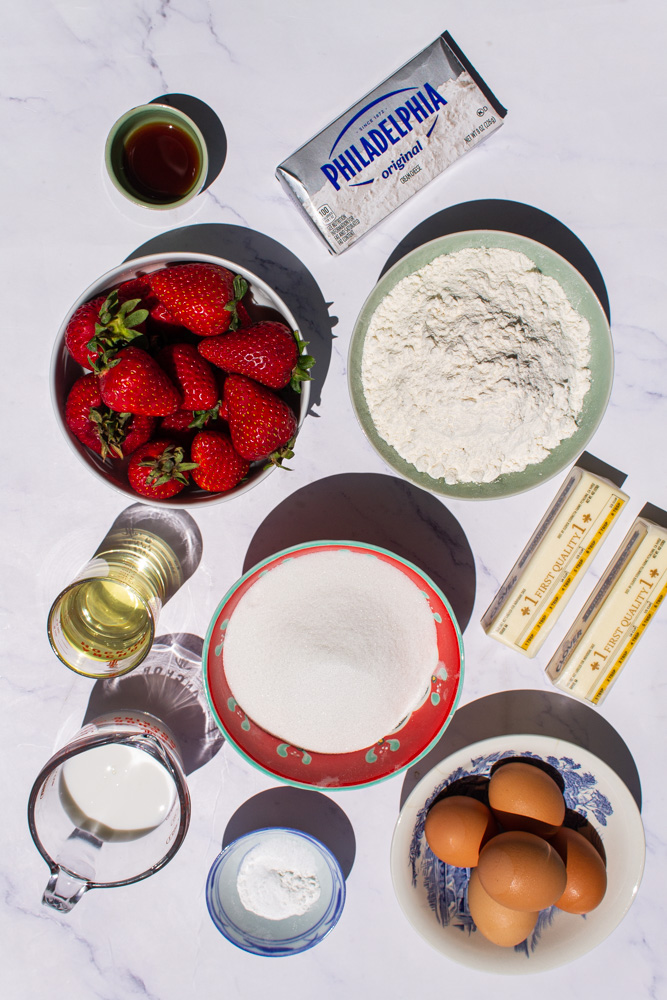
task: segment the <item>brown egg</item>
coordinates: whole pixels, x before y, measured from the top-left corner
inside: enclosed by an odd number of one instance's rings
[[[488,790],[489,804],[495,816],[505,830],[525,830],[541,836],[552,834],[562,824],[565,814],[565,804],[561,790],[553,779],[542,769],[532,764],[512,761],[497,768],[491,776]]]
[[[525,831],[509,831],[492,838],[481,851],[478,866],[479,876],[484,890],[497,902],[511,909],[529,911],[536,911],[552,905],[564,892],[567,880],[565,866],[558,853],[546,840]]]
[[[580,814],[567,808],[564,822],[564,826],[574,830],[578,833],[592,845],[600,856],[606,868],[606,854],[603,843],[599,834],[592,824]]]
[[[569,913],[580,914],[587,913],[599,905],[605,894],[607,882],[605,866],[598,852],[586,838],[574,830],[563,827],[552,837],[551,842],[563,861],[566,869],[567,880],[564,892],[555,902],[555,906]]]
[[[483,936],[493,943],[503,947],[511,947],[524,941],[534,928],[538,917],[539,913],[513,910],[499,904],[486,893],[480,881],[478,870],[474,869],[471,874],[468,886],[468,908],[477,928]]]
[[[431,851],[441,860],[456,867],[472,867],[477,864],[480,850],[487,840],[497,832],[497,827],[489,808],[477,799],[466,796],[452,796],[438,800],[431,808],[426,817],[424,833]]]

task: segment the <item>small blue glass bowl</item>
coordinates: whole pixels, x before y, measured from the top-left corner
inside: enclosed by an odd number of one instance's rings
[[[320,841],[299,830],[275,827],[252,831],[229,844],[215,860],[208,875],[206,887],[206,902],[211,919],[222,935],[234,945],[247,952],[262,956],[279,957],[301,953],[311,948],[323,940],[337,923],[343,911],[346,893],[345,880],[338,861]],[[244,859],[251,850],[278,835],[292,837],[309,845],[312,850],[321,892],[320,897],[306,913],[277,920],[264,918],[244,908],[237,890],[237,877]]]

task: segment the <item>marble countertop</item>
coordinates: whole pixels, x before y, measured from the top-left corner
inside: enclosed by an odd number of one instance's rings
[[[71,305],[91,282],[141,248],[214,252],[254,269],[283,291],[319,357],[311,403],[290,474],[275,473],[247,496],[194,513],[204,541],[200,568],[162,612],[161,635],[187,634],[195,651],[223,594],[250,564],[302,537],[364,537],[413,559],[439,579],[463,619],[466,663],[461,705],[448,740],[513,732],[560,732],[584,746],[591,738],[573,699],[556,695],[543,675],[555,638],[531,661],[485,637],[478,620],[554,494],[558,479],[517,497],[487,502],[443,501],[398,480],[368,444],[351,410],[346,379],[347,348],[356,316],[389,259],[401,248],[458,227],[525,227],[547,242],[574,233],[596,262],[608,292],[616,367],[611,401],[588,451],[627,474],[628,503],[605,556],[593,568],[553,633],[560,639],[627,527],[647,501],[667,507],[665,448],[667,345],[664,326],[666,216],[663,41],[667,24],[660,2],[481,0],[460,4],[423,0],[417,9],[395,0],[355,2],[168,0],[118,0],[114,3],[26,0],[5,11],[0,64],[4,149],[2,176],[3,371],[5,466],[3,477],[2,746],[4,801],[1,857],[2,993],[12,1000],[40,1000],[44,997],[173,1000],[180,997],[291,998],[385,997],[406,1000],[433,994],[558,997],[667,997],[664,939],[667,817],[662,762],[667,705],[661,668],[667,637],[667,616],[662,608],[595,719],[637,767],[647,845],[645,877],[633,907],[612,935],[589,955],[549,973],[507,980],[449,962],[414,933],[395,900],[389,873],[389,848],[400,805],[415,771],[361,791],[322,794],[317,800],[346,845],[347,903],[339,924],[323,943],[306,954],[274,962],[245,954],[223,940],[208,917],[204,897],[205,874],[224,843],[254,821],[305,817],[309,802],[245,764],[201,712],[188,758],[193,810],[191,828],[178,855],[163,871],[135,886],[89,893],[68,916],[41,906],[48,870],[31,843],[24,813],[32,781],[49,756],[115,693],[64,669],[50,651],[44,623],[53,598],[87,559],[124,505],[123,498],[95,480],[70,452],[53,418],[48,390],[50,355],[56,331]],[[508,109],[505,126],[337,259],[329,255],[273,176],[279,161],[447,28]],[[167,94],[195,97],[224,130],[211,183],[189,208],[152,214],[118,202],[104,177],[105,134],[124,110]],[[197,701],[196,652],[188,682]],[[472,554],[457,566],[456,543]]]

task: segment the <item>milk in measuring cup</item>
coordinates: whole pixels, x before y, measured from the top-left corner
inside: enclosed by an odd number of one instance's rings
[[[62,804],[69,817],[76,826],[93,834],[103,841],[135,840],[151,832],[167,818],[176,798],[176,787],[168,771],[148,753],[134,747],[112,743],[84,751],[69,758],[62,769],[60,780],[60,792]]]

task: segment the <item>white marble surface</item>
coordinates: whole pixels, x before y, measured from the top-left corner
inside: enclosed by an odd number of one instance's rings
[[[612,936],[589,956],[537,978],[499,980],[446,961],[414,933],[394,900],[387,858],[404,778],[333,797],[351,823],[357,845],[344,916],[328,940],[306,955],[274,962],[244,954],[227,943],[212,926],[204,902],[204,880],[233,814],[247,799],[276,784],[248,767],[228,746],[190,775],[194,821],[181,852],[163,872],[133,887],[91,892],[68,917],[40,905],[48,871],[29,838],[24,809],[33,779],[50,754],[78,729],[88,704],[92,684],[61,667],[49,650],[44,623],[54,595],[86,559],[124,505],[121,498],[94,480],[69,452],[52,417],[47,384],[51,347],[62,317],[87,285],[152,237],[183,224],[221,223],[263,232],[292,252],[312,274],[338,322],[322,398],[304,425],[291,475],[274,474],[248,497],[195,514],[205,542],[201,568],[164,611],[160,630],[203,635],[219,599],[238,576],[256,531],[275,507],[316,481],[343,474],[391,475],[366,442],[350,409],[346,382],[346,352],[355,317],[397,242],[432,213],[461,202],[491,198],[528,203],[558,218],[587,245],[605,278],[611,304],[616,373],[611,403],[589,450],[626,472],[630,500],[607,556],[646,500],[667,507],[665,444],[667,361],[665,329],[665,9],[660,0],[566,0],[451,3],[341,0],[333,6],[306,0],[226,0],[28,0],[6,7],[0,39],[0,106],[3,120],[1,273],[3,278],[3,454],[2,747],[4,802],[0,859],[2,996],[16,1000],[106,998],[291,998],[465,996],[541,997],[666,997],[664,732],[667,713],[662,654],[667,642],[667,616],[662,609],[600,712],[626,743],[641,777],[647,850],[645,878],[633,908]],[[340,258],[329,257],[272,175],[278,161],[447,27],[510,111],[504,128]],[[107,129],[124,110],[165,93],[188,93],[207,103],[223,122],[229,145],[225,168],[190,212],[145,214],[118,208],[103,179],[102,152]],[[479,617],[554,493],[553,482],[520,497],[486,503],[448,503],[474,552],[477,580],[474,608],[464,636],[467,662],[462,704],[508,689],[549,690],[542,671],[555,642],[529,662],[483,636]],[[555,632],[560,637],[600,571],[591,572]]]

